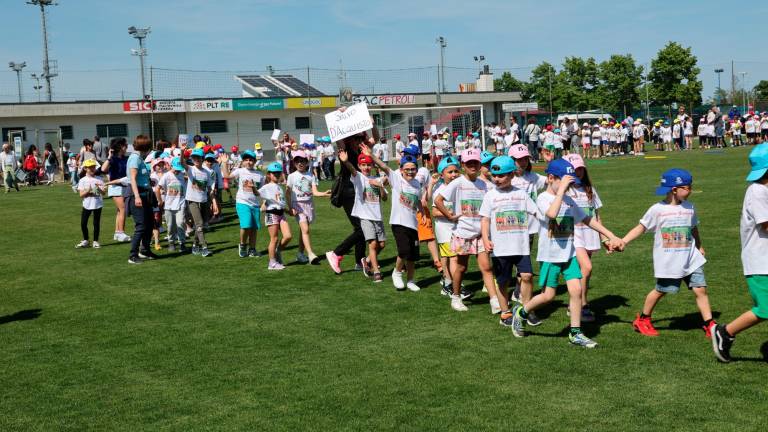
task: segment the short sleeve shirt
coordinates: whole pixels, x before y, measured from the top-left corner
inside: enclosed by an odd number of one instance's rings
[[[768,275],[768,232],[762,226],[768,219],[768,186],[753,182],[747,189],[744,199],[740,224],[740,233],[742,250],[741,255],[744,275]]]
[[[230,177],[238,180],[238,190],[236,196],[236,202],[253,207],[257,207],[261,205],[261,198],[253,192],[256,191],[260,188],[263,182],[264,178],[263,174],[259,171],[254,169],[238,168],[230,173]]]
[[[268,183],[260,188],[259,192],[266,205],[266,210],[284,210],[286,206],[285,195],[282,188],[277,183]]]
[[[678,205],[668,204],[662,201],[653,205],[639,222],[649,231],[654,232],[654,244],[653,251],[654,273],[656,278],[671,278],[678,279],[689,275],[705,264],[706,260],[697,248],[692,234],[693,228],[698,225],[698,219],[693,205],[686,201]]]
[[[142,188],[150,188],[150,172],[146,165],[142,159],[139,153],[133,153],[128,159],[126,166],[127,177],[128,177],[130,182],[130,169],[137,169],[137,173],[136,178],[137,187]]]
[[[379,184],[379,177],[370,176],[366,176],[361,173],[359,173],[351,178],[355,191],[355,200],[351,215],[365,220],[378,221],[382,220],[380,204],[381,200],[381,189],[373,184]]]
[[[166,172],[161,178],[159,184],[163,194],[164,208],[167,210],[177,211],[182,209],[185,203],[185,181],[183,172],[177,172],[173,171]]]
[[[529,220],[532,214],[535,218],[539,210],[526,191],[512,187],[506,190],[495,189],[488,192],[484,198],[480,210],[481,217],[490,218],[490,239],[494,243],[493,256],[525,256],[530,255],[530,241],[528,232]]]
[[[185,197],[187,201],[201,203],[206,203],[208,200],[208,194],[214,183],[212,175],[210,171],[204,168],[199,168],[192,166],[188,168],[187,174],[188,178]]]
[[[482,179],[478,178],[471,182],[466,176],[461,176],[452,181],[447,187],[440,191],[439,195],[454,203],[455,208],[460,212],[460,215],[453,233],[458,237],[466,239],[476,238],[480,236],[481,220],[480,210],[484,197],[488,190],[488,186]]]
[[[546,213],[556,197],[551,193],[546,191],[539,195],[536,202],[539,210],[540,226],[538,244],[537,262],[560,263],[566,262],[575,256],[574,236],[575,224],[580,222],[587,217],[570,196],[564,196],[557,216],[553,219],[547,218]]]
[[[417,222],[416,213],[419,207],[422,185],[419,181],[415,179],[408,181],[403,178],[399,170],[393,170],[390,175],[390,181],[392,189],[392,205],[390,215],[390,225],[399,225],[413,229],[417,229]]]
[[[91,210],[99,209],[103,207],[103,198],[101,194],[100,188],[103,188],[105,185],[101,177],[97,176],[88,176],[86,175],[79,180],[77,187],[79,192],[88,191],[93,193],[93,195],[83,198],[82,205],[84,209]]]
[[[291,188],[291,194],[292,202],[305,202],[312,201],[313,197],[313,187],[318,184],[317,179],[312,175],[308,173],[302,173],[298,171],[295,171],[289,175],[287,179],[286,185]]]
[[[574,243],[576,248],[583,248],[593,252],[601,249],[600,234],[582,222],[576,224],[574,228]],[[572,187],[570,191],[570,195],[582,211],[591,218],[595,216],[597,210],[602,207],[602,203],[596,189],[593,187],[591,201],[583,187]]]

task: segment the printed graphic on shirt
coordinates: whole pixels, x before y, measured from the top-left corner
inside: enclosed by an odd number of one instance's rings
[[[520,210],[507,210],[505,211],[498,211],[495,218],[496,230],[499,232],[524,231],[528,231],[527,212]]]
[[[407,208],[415,212],[417,209],[417,204],[419,200],[419,196],[417,194],[405,192],[401,192],[399,201],[402,206]]]
[[[364,192],[364,199],[366,203],[374,203],[376,204],[380,202],[380,189],[369,184],[366,184]]]
[[[195,190],[200,191],[205,191],[208,186],[207,178],[206,180],[201,180],[197,178],[193,177],[192,180],[192,185]]]
[[[567,239],[573,236],[574,232],[574,220],[572,216],[559,216],[554,219],[550,219],[548,227],[549,231],[549,235],[551,239]]]
[[[684,251],[688,251],[693,243],[692,228],[689,226],[681,226],[679,227],[667,227],[661,228],[662,248],[667,249],[678,249]]]
[[[312,188],[310,180],[308,177],[301,177],[296,187],[295,192],[297,197],[307,197],[312,195]]]
[[[171,197],[176,196],[180,196],[182,191],[182,186],[179,182],[174,184],[168,184],[166,190],[166,194]]]
[[[475,218],[480,218],[479,210],[482,204],[482,199],[462,199],[460,203],[462,216],[466,217]]]

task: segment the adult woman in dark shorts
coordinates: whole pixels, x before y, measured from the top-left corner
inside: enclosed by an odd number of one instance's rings
[[[113,138],[110,143],[107,160],[104,161],[101,168],[102,172],[109,174],[110,181],[120,179],[127,176],[127,172],[126,168],[128,159],[127,153],[127,141],[123,138]],[[120,242],[126,242],[131,240],[131,237],[124,233],[124,229],[126,217],[125,197],[130,196],[129,188],[121,185],[110,185],[108,189],[108,196],[112,198],[116,208],[115,230],[113,239]]]

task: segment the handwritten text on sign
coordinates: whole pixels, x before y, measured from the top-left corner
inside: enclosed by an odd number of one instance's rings
[[[350,106],[344,112],[337,110],[325,115],[325,118],[331,141],[335,142],[344,138],[372,129],[373,125],[366,104],[362,103],[358,103]]]

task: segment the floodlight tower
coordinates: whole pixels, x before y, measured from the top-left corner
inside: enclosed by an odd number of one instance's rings
[[[139,49],[131,49],[131,54],[139,57],[140,61],[141,89],[142,100],[147,97],[146,89],[145,76],[144,58],[147,54],[147,50],[144,46],[144,40],[151,31],[151,27],[143,28],[136,28],[134,25],[128,28],[129,35],[138,40],[139,45]]]
[[[41,95],[40,91],[43,87],[40,83],[40,81],[42,77],[42,75],[38,75],[32,72],[31,77],[36,81],[36,85],[33,86],[34,90],[36,90],[38,97],[38,102],[41,102]]]
[[[48,44],[48,40],[45,8],[59,4],[54,2],[54,0],[29,0],[25,3],[32,5],[39,6],[41,13],[42,30],[43,38],[43,52],[44,56],[43,63],[43,71],[42,78],[44,78],[46,82],[47,101],[52,101],[52,97],[51,78],[57,76],[57,73],[51,71],[49,59]]]
[[[21,72],[24,67],[26,67],[26,62],[17,63],[13,62],[9,62],[9,66],[12,70],[16,72],[17,76],[18,88],[18,97],[19,103],[23,102],[22,93],[21,76]]]
[[[444,36],[440,36],[435,40],[439,44],[440,50],[440,73],[439,77],[441,82],[439,84],[442,92],[446,92],[445,83],[445,49],[447,46],[447,42]]]

